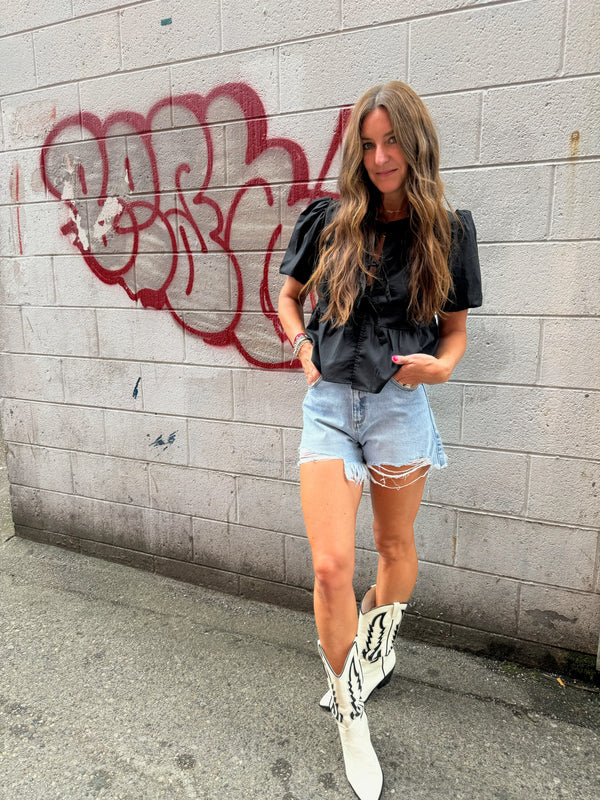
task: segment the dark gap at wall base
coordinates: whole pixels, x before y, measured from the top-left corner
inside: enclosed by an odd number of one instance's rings
[[[181,581],[213,589],[225,593],[300,611],[312,613],[312,593],[307,590],[178,560],[154,555],[54,532],[17,525],[14,533],[22,538],[63,548]],[[402,626],[402,638],[468,652],[514,664],[537,668],[600,686],[600,674],[595,667],[596,660],[594,655],[462,626],[406,613]]]

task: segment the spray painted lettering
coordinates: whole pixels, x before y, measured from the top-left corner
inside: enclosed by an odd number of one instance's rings
[[[96,277],[105,283],[120,285],[130,298],[146,308],[165,309],[189,333],[216,347],[234,346],[250,364],[267,369],[290,367],[283,355],[284,334],[277,317],[268,284],[273,253],[281,245],[282,218],[293,219],[310,200],[333,194],[323,188],[341,143],[349,110],[338,112],[326,154],[316,180],[311,181],[307,154],[297,142],[287,138],[269,138],[266,111],[257,93],[245,83],[227,83],[213,89],[208,95],[188,94],[158,101],[146,115],[124,111],[111,114],[104,121],[88,111],[59,121],[48,134],[41,152],[41,173],[48,192],[67,206],[70,220],[60,229],[72,242]],[[225,103],[238,110],[232,117],[241,121],[215,125],[219,105]],[[64,144],[64,137],[81,127],[81,142]]]

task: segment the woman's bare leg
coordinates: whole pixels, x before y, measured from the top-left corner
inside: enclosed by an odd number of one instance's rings
[[[395,602],[408,602],[417,580],[418,564],[413,525],[421,502],[428,467],[424,467],[418,472],[414,472],[407,477],[388,480],[390,488],[371,483],[371,494],[374,517],[373,525],[376,548],[379,554],[376,591],[376,605],[383,605]],[[391,466],[385,470],[394,470]]]
[[[342,460],[335,460],[304,462],[300,468],[302,508],[309,542],[311,547],[315,577],[314,596],[315,619],[321,645],[333,670],[340,675],[357,630],[357,616],[356,601],[352,585],[354,569],[355,535],[356,516],[363,488],[346,479]]]

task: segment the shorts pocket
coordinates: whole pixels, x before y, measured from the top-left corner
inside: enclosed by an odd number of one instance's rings
[[[323,379],[323,377],[324,376],[320,375],[319,376],[315,382],[311,384],[308,385],[308,389],[312,389],[319,385],[319,383],[321,383]]]
[[[392,377],[389,382],[395,386],[395,387],[401,391],[408,392],[413,392],[419,388],[419,384],[410,387],[410,388],[400,383],[394,378]]]

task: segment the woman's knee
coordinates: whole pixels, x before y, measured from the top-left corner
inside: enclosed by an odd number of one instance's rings
[[[346,589],[352,585],[354,569],[354,560],[352,558],[330,554],[323,554],[313,557],[313,567],[316,581],[319,589],[326,592],[333,592]]]
[[[414,538],[414,534],[412,525],[407,525],[392,532],[388,530],[383,530],[375,523],[373,527],[375,547],[380,557],[389,562],[403,561],[413,557],[416,553],[416,548]]]

